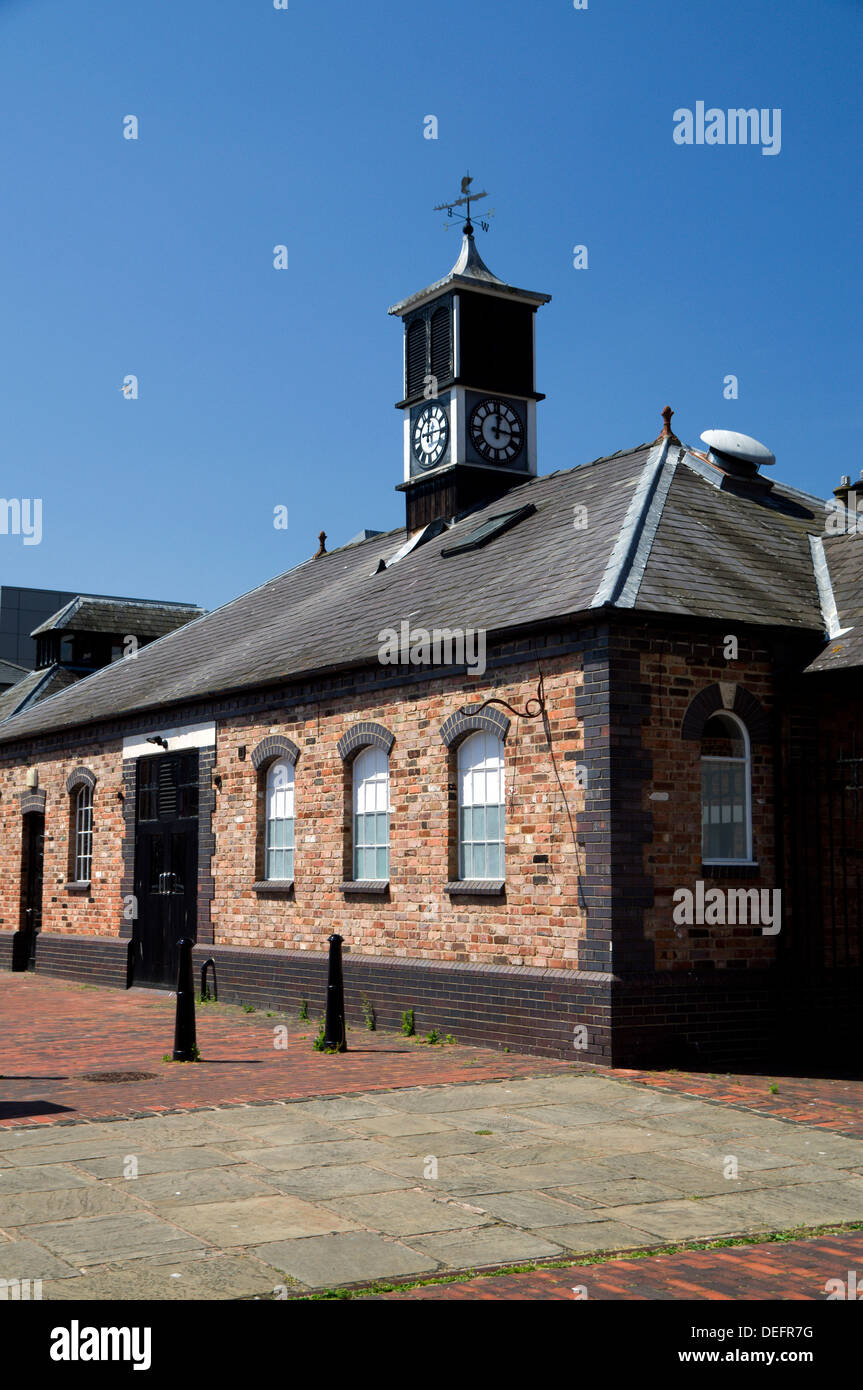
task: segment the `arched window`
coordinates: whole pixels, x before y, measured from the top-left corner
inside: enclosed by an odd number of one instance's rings
[[[382,747],[370,746],[359,752],[354,760],[352,770],[353,787],[354,839],[353,872],[355,880],[384,882],[389,880],[389,853],[390,831],[389,804],[389,756]]]
[[[294,814],[295,792],[294,766],[291,759],[283,757],[273,761],[267,769],[266,792],[265,879],[270,880],[286,881],[294,878]]]
[[[93,812],[92,786],[87,783],[81,785],[72,793],[74,801],[74,857],[73,861],[74,879],[77,883],[89,882],[91,878],[92,866]]]
[[[701,763],[702,773],[702,860],[708,863],[750,863],[752,858],[750,741],[747,729],[738,716],[727,711],[712,714],[705,724],[702,735]]]
[[[460,745],[458,751],[459,824],[459,877],[464,880],[501,880],[505,877],[504,830],[504,749],[502,740],[488,732],[477,732],[467,737]]]

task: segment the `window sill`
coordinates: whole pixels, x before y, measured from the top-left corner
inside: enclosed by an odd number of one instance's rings
[[[273,894],[286,895],[292,893],[294,888],[294,879],[289,880],[264,880],[254,882],[252,886],[254,892],[258,894]]]
[[[383,896],[389,891],[389,880],[357,880],[342,882],[339,886],[340,891],[347,895],[356,895],[369,894]]]
[[[474,879],[451,881],[445,885],[445,891],[452,896],[503,896],[505,889],[505,880],[483,880]]]
[[[741,878],[758,878],[761,874],[761,865],[755,861],[737,863],[702,863],[701,872],[704,878],[724,879]]]
[[[65,883],[65,891],[70,894],[78,894],[80,895],[89,894],[91,890],[91,881],[73,881]]]

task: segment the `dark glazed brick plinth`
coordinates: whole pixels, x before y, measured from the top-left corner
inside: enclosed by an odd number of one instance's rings
[[[372,1003],[381,1029],[399,1029],[403,1011],[414,1008],[417,1035],[435,1029],[452,1034],[460,1042],[502,1047],[526,1054],[609,1063],[610,981],[576,972],[476,965],[454,965],[346,952],[343,959],[347,1021],[363,1023],[363,995]],[[206,952],[215,959],[219,1001],[250,1003],[262,1008],[294,1010],[306,999],[313,1017],[324,1013],[328,959],[326,951],[303,952],[212,946]],[[574,1050],[574,1029],[583,1024],[588,1030],[588,1049]]]
[[[91,984],[120,988],[126,988],[128,981],[130,941],[123,938],[90,937],[42,932],[37,936],[35,969],[38,973]],[[1,936],[13,935],[3,932]]]

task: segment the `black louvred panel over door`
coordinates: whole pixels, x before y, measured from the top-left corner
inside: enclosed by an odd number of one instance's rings
[[[176,760],[161,759],[159,765],[159,813],[160,819],[173,819],[177,811],[177,796],[176,777],[177,769]]]

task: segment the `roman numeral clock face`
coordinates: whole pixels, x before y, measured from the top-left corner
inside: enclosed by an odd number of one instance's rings
[[[420,469],[427,470],[434,468],[442,459],[447,447],[449,435],[449,425],[446,411],[438,404],[431,404],[422,410],[415,420],[413,431],[413,452]]]
[[[481,457],[490,463],[508,464],[522,452],[524,437],[522,423],[517,413],[509,403],[501,399],[489,398],[477,405],[470,415],[470,436],[474,447]]]

